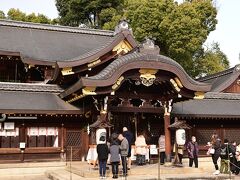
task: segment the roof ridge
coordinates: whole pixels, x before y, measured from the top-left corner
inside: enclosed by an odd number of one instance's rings
[[[223,99],[236,100],[240,100],[240,94],[238,93],[227,93],[219,92],[221,93],[217,92],[208,92],[206,93],[205,94],[204,100],[205,99]]]
[[[227,74],[233,73],[233,72],[235,68],[236,67],[232,67],[232,68],[227,69],[223,71],[218,72],[210,75],[207,75],[207,76],[196,79],[198,81],[205,81],[216,78],[222,76],[223,76]]]
[[[0,82],[0,90],[3,91],[20,91],[37,92],[52,92],[59,93],[63,91],[63,90],[59,85],[55,84],[36,83],[20,83],[4,82]]]
[[[29,22],[17,21],[2,19],[0,19],[0,26],[8,26],[26,28],[30,28],[44,30],[57,31],[75,33],[91,34],[95,35],[112,36],[114,36],[114,31],[107,30],[93,29],[89,28],[85,28],[66,26],[57,25],[45,24]]]

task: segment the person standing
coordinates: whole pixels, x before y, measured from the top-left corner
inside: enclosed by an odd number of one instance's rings
[[[145,158],[147,157],[145,157],[147,153],[147,146],[146,141],[144,136],[140,133],[136,139],[135,143],[136,151],[137,159],[137,163],[138,165],[142,165],[145,164]]]
[[[240,167],[240,145],[239,143],[236,147],[236,158],[237,162],[236,165],[238,167]],[[240,169],[238,168],[236,168],[235,174],[238,175],[240,171]]]
[[[121,143],[120,146],[120,153],[122,162],[123,170],[123,176],[126,177],[127,175],[127,165],[126,158],[128,154],[129,146],[127,139],[121,134],[119,134],[118,138]]]
[[[165,156],[165,135],[160,135],[158,142],[159,144],[160,160],[160,164],[163,165],[164,164]]]
[[[100,179],[105,179],[106,177],[106,167],[108,156],[108,151],[109,153],[108,147],[106,143],[106,138],[105,136],[101,136],[99,140],[99,144],[97,146],[97,150],[99,165],[99,169]]]
[[[232,173],[236,173],[236,167],[237,163],[236,154],[236,144],[237,146],[236,141],[232,141],[230,145],[231,151],[232,149],[232,154],[230,154],[230,170]]]
[[[220,152],[221,161],[220,168],[220,173],[227,174],[229,173],[230,169],[230,165],[229,163],[230,159],[230,155],[232,155],[232,150],[227,139],[224,139],[224,143],[225,144],[221,145]]]
[[[212,149],[214,149],[214,152],[212,152],[212,160],[216,170],[216,171],[212,174],[217,175],[220,173],[218,164],[217,163],[218,160],[220,156],[221,146],[221,141],[217,134],[215,133],[214,133],[211,138],[211,141]]]
[[[196,137],[194,136],[192,136],[191,141],[188,142],[186,147],[187,153],[188,151],[189,163],[189,167],[192,167],[194,161],[195,167],[196,168],[198,168],[198,155],[199,151],[198,144],[196,141]]]
[[[131,166],[131,146],[133,142],[133,134],[129,131],[127,127],[123,127],[123,136],[127,139],[129,146],[127,158],[128,162],[128,170],[130,170]]]
[[[120,152],[119,144],[117,140],[117,138],[115,139],[113,139],[110,146],[110,155],[111,155],[110,159],[112,166],[112,171],[113,177],[111,178],[116,179],[118,178],[118,165],[120,161],[120,156],[119,152]]]

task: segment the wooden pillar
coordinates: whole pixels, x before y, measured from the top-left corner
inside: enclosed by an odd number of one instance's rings
[[[165,148],[166,158],[166,162],[170,162],[171,160],[171,134],[169,128],[168,128],[170,124],[170,113],[165,113],[164,116],[164,124],[165,140]]]
[[[64,152],[64,125],[62,122],[61,126],[62,124],[61,131],[61,152]]]
[[[60,142],[61,150],[60,157],[61,161],[65,161],[66,159],[65,152],[66,154],[64,147],[64,125],[62,122],[61,126],[62,127],[58,129],[62,131],[59,133],[61,135],[57,138],[60,138]]]

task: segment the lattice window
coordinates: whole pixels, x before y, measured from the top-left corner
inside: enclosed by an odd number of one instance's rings
[[[199,145],[206,145],[207,143],[207,142],[211,141],[211,137],[213,133],[214,131],[215,133],[215,129],[196,129],[196,135],[197,141]]]
[[[239,133],[240,129],[225,129],[224,132],[224,139],[228,139],[231,143],[231,141],[237,141],[235,142],[240,143],[240,138]]]
[[[74,131],[76,132],[71,131],[69,132],[67,132],[67,146],[79,146],[77,147],[81,146],[81,142],[80,138],[81,136],[81,132],[79,131],[80,132]]]
[[[66,146],[67,144],[66,151],[66,156],[67,160],[81,160],[81,149],[80,147],[82,143],[81,142],[81,132],[79,131],[67,131],[67,141]]]
[[[66,150],[66,157],[68,161],[73,160],[81,160],[81,154],[80,147],[74,147],[70,146],[72,147],[67,147]]]

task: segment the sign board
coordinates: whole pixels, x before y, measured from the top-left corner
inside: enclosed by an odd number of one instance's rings
[[[25,142],[20,142],[19,148],[21,149],[25,149]]]
[[[153,155],[158,155],[158,149],[156,148],[150,148],[150,154]]]
[[[4,129],[7,130],[14,130],[14,122],[4,122]]]

